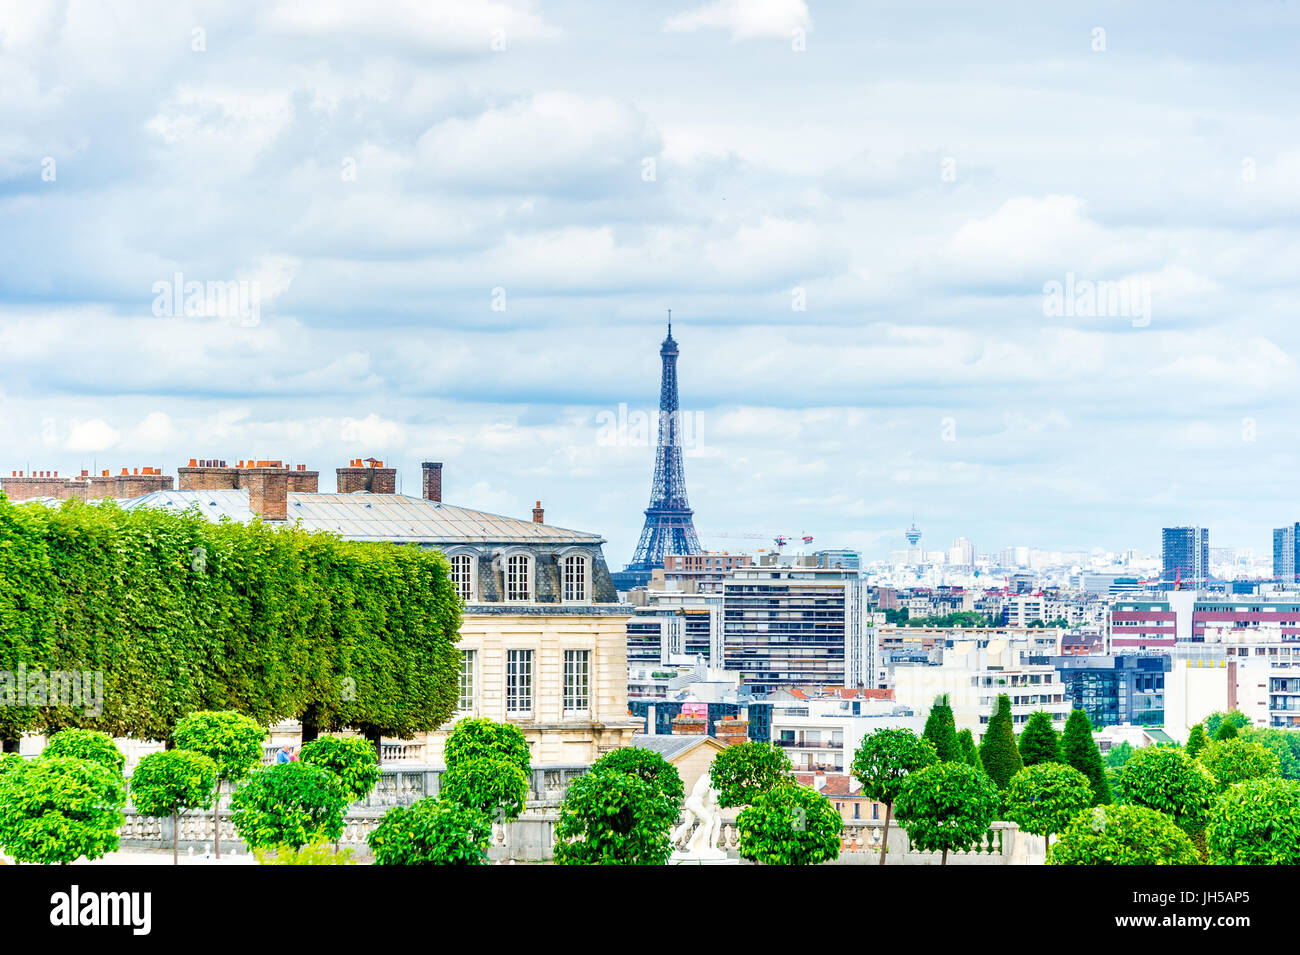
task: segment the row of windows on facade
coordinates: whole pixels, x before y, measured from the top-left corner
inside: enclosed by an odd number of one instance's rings
[[[506,558],[504,564],[504,599],[508,602],[527,602],[534,599],[535,579],[533,556],[525,554],[513,554]],[[567,555],[561,560],[562,598],[565,602],[583,602],[589,598],[589,559],[586,555]],[[476,599],[475,587],[477,558],[468,554],[458,554],[451,557],[451,578],[459,598],[468,602]]]
[[[528,649],[506,650],[506,673],[505,700],[507,716],[522,719],[532,718],[535,710],[535,651]],[[562,705],[565,716],[588,716],[590,711],[591,650],[564,650]],[[458,717],[477,716],[478,664],[478,650],[463,650],[459,679]]]

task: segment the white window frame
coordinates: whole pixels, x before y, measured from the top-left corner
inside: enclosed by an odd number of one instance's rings
[[[471,717],[477,715],[477,693],[479,685],[478,674],[478,649],[462,649],[462,658],[458,681],[457,716],[462,717]],[[468,699],[465,690],[468,679]]]
[[[507,717],[529,719],[533,717],[535,702],[534,698],[535,690],[534,676],[536,654],[532,649],[520,648],[506,651],[505,707]],[[522,681],[525,685],[524,692],[520,693],[516,688],[517,681]],[[521,699],[526,706],[520,706]]]
[[[565,716],[588,716],[591,711],[592,650],[586,649],[565,649],[563,653],[562,707]]]
[[[503,574],[503,596],[506,603],[528,603],[533,601],[536,581],[535,564],[532,555],[521,552],[513,552],[504,556],[502,564]],[[523,597],[519,595],[512,577],[521,566],[524,577]]]
[[[582,553],[571,553],[560,556],[562,603],[589,603],[591,599],[591,557]],[[571,595],[570,576],[570,568],[576,569],[576,578],[573,589],[578,590],[575,595]]]
[[[449,557],[452,567],[452,580],[458,595],[466,603],[474,602],[477,595],[477,560],[475,554],[464,552],[453,552]],[[467,562],[466,577],[463,588],[461,583],[458,579],[457,562],[462,561]]]

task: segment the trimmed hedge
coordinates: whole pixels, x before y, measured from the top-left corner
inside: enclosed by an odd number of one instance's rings
[[[174,513],[148,507],[125,511],[112,502],[14,505],[0,494],[0,671],[103,671],[103,713],[87,713],[83,707],[0,706],[0,738],[14,740],[26,731],[49,732],[76,725],[114,735],[165,740],[179,718],[199,710],[237,710],[264,724],[295,718],[323,732],[352,727],[366,734],[405,737],[437,728],[453,714],[456,700],[460,611],[444,556],[429,549],[347,541],[331,535],[253,523],[211,523],[194,511]]]

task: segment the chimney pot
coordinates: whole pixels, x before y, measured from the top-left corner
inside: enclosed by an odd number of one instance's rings
[[[533,522],[537,524],[544,524],[544,510],[541,505],[541,501],[537,501],[534,509],[533,510]]]

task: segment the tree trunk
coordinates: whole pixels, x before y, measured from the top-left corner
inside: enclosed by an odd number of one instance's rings
[[[886,809],[887,809],[883,836],[878,865],[884,865],[886,861],[887,842],[889,833],[892,810],[892,803],[886,803]]]
[[[221,781],[218,778],[216,789],[216,797],[213,808],[214,828],[214,851],[216,859],[220,859],[220,816]]]
[[[301,728],[301,744],[304,745],[315,740],[319,737],[320,729],[317,720],[317,708],[313,705],[307,708],[300,718]]]
[[[18,753],[20,749],[20,742],[18,739],[4,738],[0,751],[6,754],[13,753]]]
[[[378,730],[371,727],[366,727],[364,731],[365,738],[372,743],[375,749],[377,762],[382,763],[382,735]]]
[[[1047,864],[1047,851],[1050,850],[1050,833],[1045,834],[1045,864]]]
[[[173,864],[178,866],[178,837],[179,815],[178,811],[174,811],[173,816]]]
[[[946,848],[942,850],[941,865],[946,866],[947,854],[948,856],[948,851]]]

